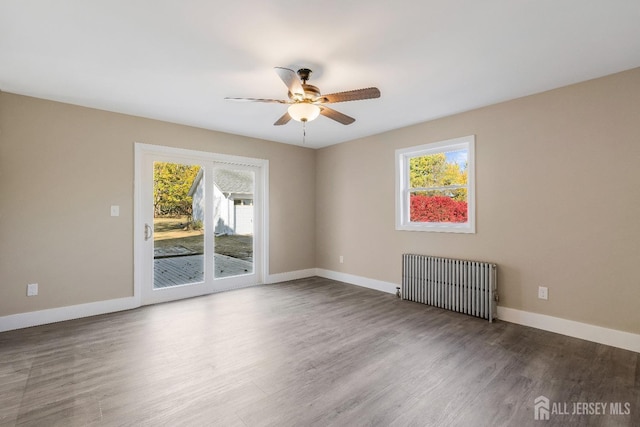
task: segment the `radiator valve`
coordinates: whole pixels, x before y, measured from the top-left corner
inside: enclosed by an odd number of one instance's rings
[[[399,298],[401,298],[401,292],[400,287],[396,287],[396,296]]]

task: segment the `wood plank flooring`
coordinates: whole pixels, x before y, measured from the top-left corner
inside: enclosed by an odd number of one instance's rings
[[[0,333],[0,426],[365,426],[565,426],[569,425],[640,426],[640,354],[499,321],[495,323],[402,300],[392,295],[320,278],[309,279],[250,288],[111,314],[9,332]],[[568,413],[576,402],[629,402],[630,415],[606,415],[551,414],[549,421],[534,421],[534,399],[543,394],[553,403],[566,403]]]

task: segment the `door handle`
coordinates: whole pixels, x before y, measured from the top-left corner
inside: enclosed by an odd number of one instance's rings
[[[150,225],[145,223],[144,230],[144,237],[145,241],[147,241],[152,237],[153,233],[153,229]]]

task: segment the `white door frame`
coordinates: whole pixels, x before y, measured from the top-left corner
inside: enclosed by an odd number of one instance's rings
[[[237,156],[140,143],[135,143],[134,223],[134,298],[143,305],[206,294],[265,283],[268,276],[268,223],[268,188],[269,164],[268,160]],[[205,274],[205,282],[201,285],[178,286],[173,289],[164,289],[153,291],[153,260],[150,255],[153,251],[153,239],[145,240],[145,225],[148,221],[149,213],[145,210],[150,200],[144,184],[152,172],[149,168],[150,159],[162,161],[181,162],[188,164],[199,164],[206,168],[223,167],[251,167],[255,173],[254,215],[254,274],[249,276],[240,276],[213,280],[213,274]],[[205,182],[205,188],[212,188],[212,174],[205,174],[205,179],[210,180],[210,183]],[[208,235],[212,235],[213,227],[212,221],[205,221],[205,227],[209,227]]]

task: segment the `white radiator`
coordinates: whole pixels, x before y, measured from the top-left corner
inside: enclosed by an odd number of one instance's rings
[[[496,318],[497,284],[497,265],[486,262],[462,260],[411,254],[403,254],[402,289],[401,293],[402,299],[413,301],[438,307],[486,319],[491,322]]]

